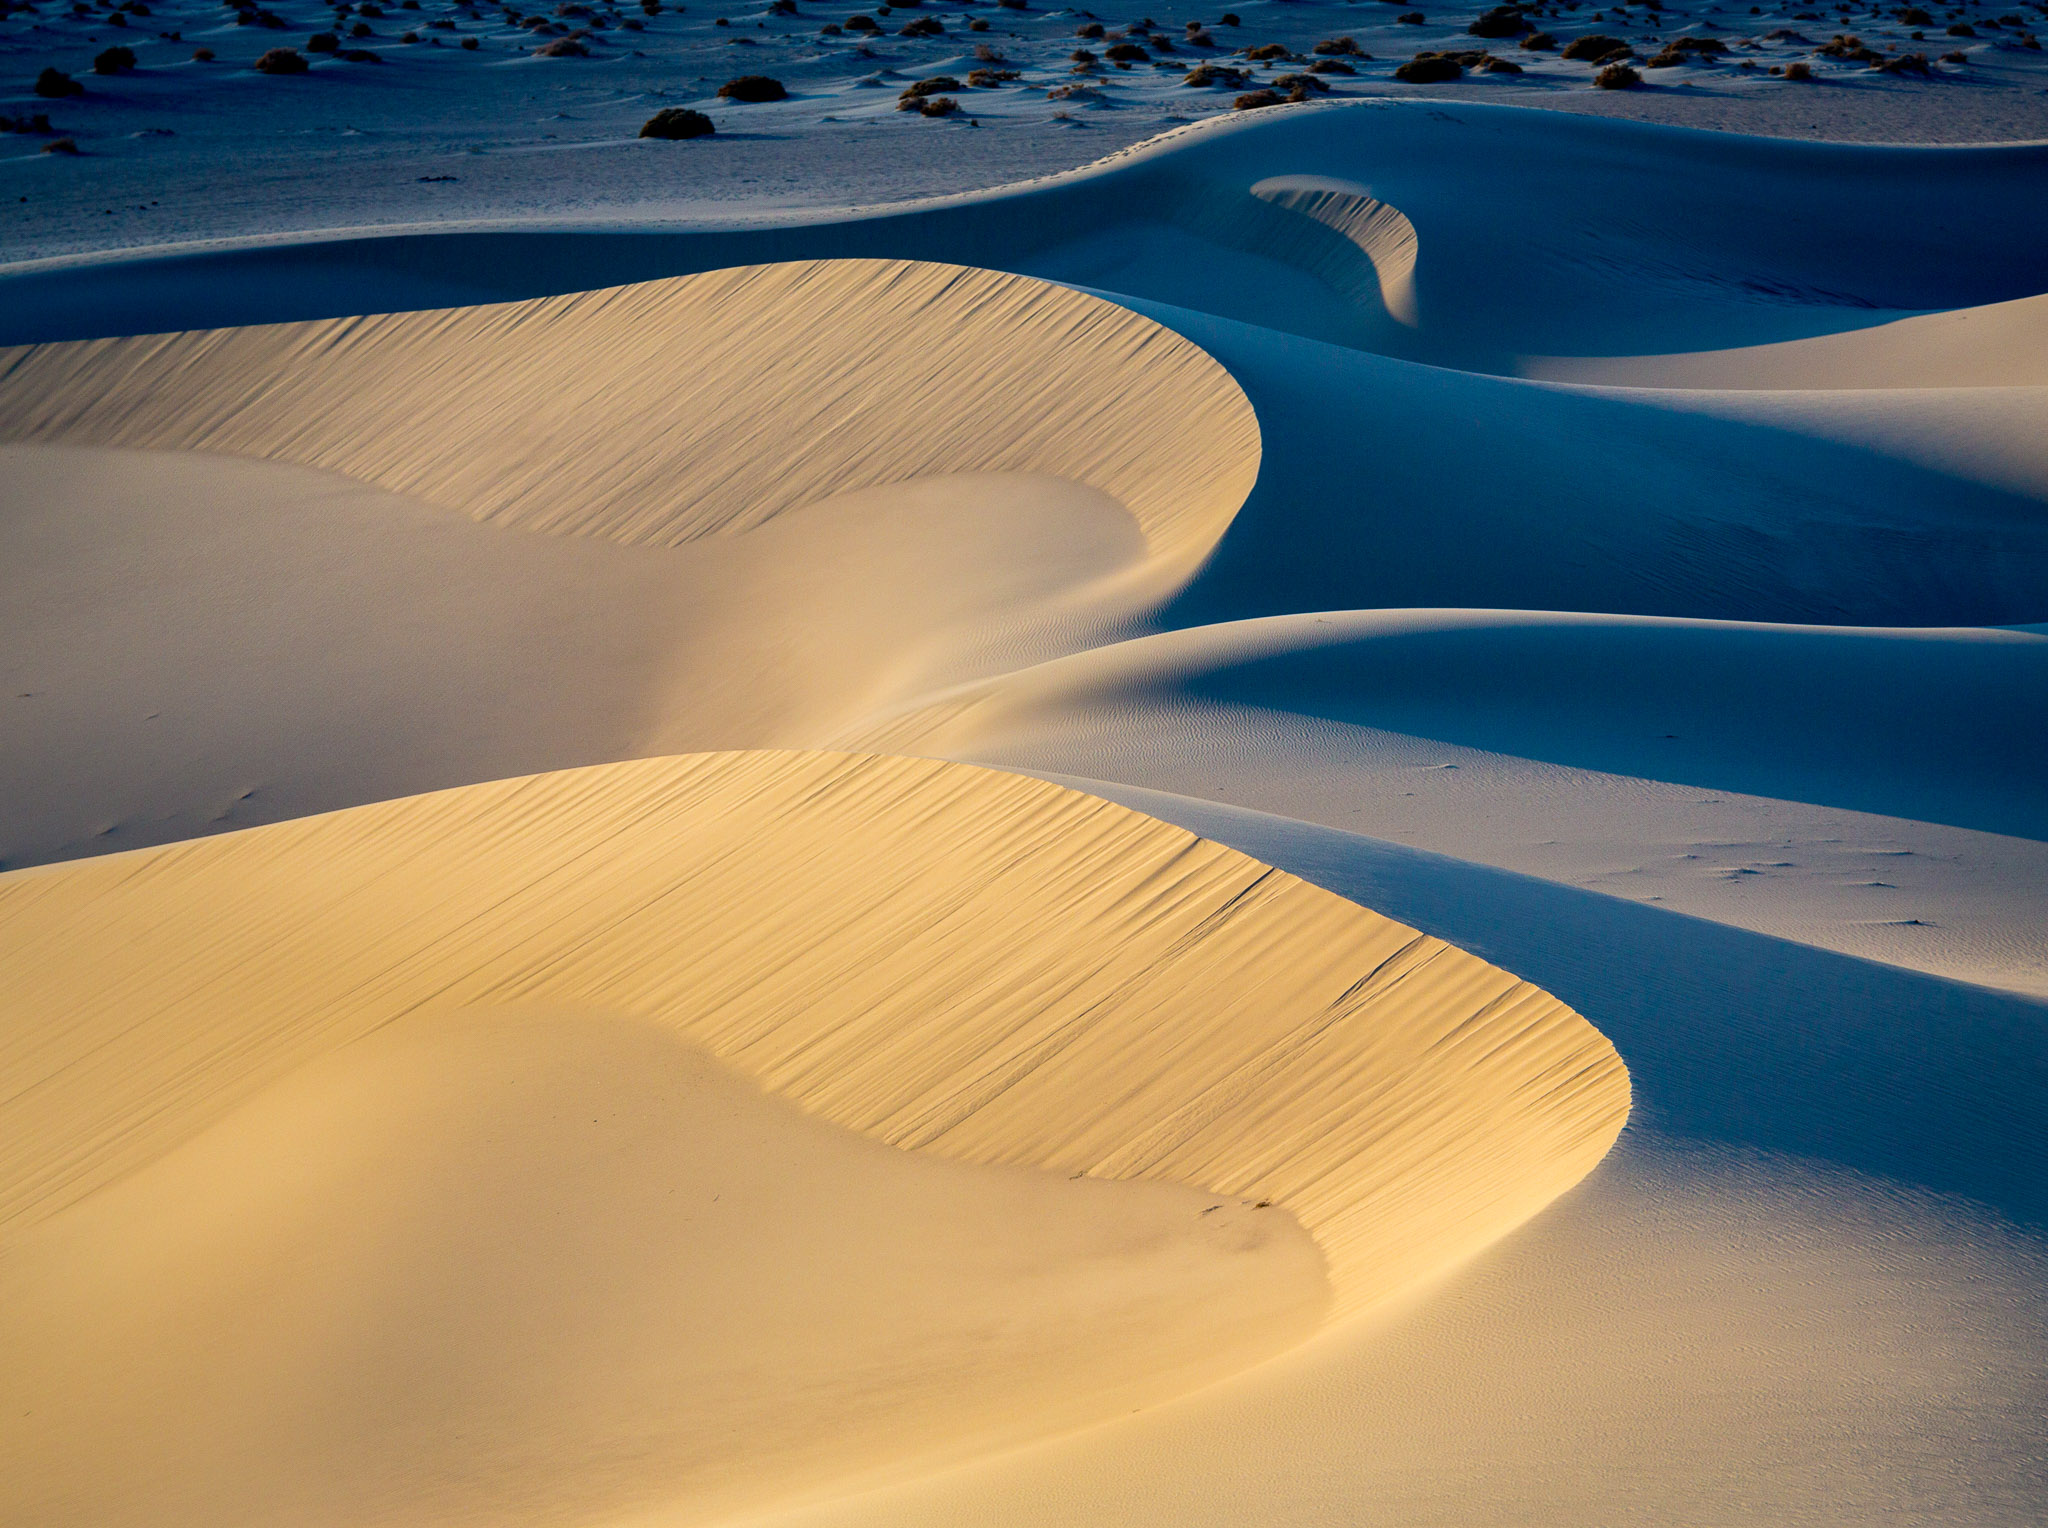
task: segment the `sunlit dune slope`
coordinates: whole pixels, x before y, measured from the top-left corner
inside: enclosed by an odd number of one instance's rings
[[[950,1161],[869,1141],[765,1096],[660,1025],[590,1009],[528,1005],[403,1020],[316,1058],[177,1149],[67,1211],[4,1240],[0,1264],[0,1339],[9,1355],[0,1445],[0,1511],[11,1525],[580,1524],[646,1511],[673,1525],[874,1481],[1157,1402],[1301,1342],[1329,1300],[1321,1253],[1287,1212],[1179,1184],[1099,1180]]]
[[[1291,1208],[1326,1250],[1338,1309],[1355,1309],[1491,1240],[1581,1177],[1612,1140],[1626,1115],[1626,1074],[1604,1039],[1550,996],[1480,961],[1174,827],[1047,783],[937,761],[762,752],[649,760],[473,787],[0,879],[0,966],[7,971],[3,1206],[10,1221],[35,1221],[156,1157],[293,1066],[421,1008],[575,1001],[663,1021],[814,1114],[890,1143],[971,1161],[1190,1183]]]
[[[0,354],[0,439],[223,452],[328,468],[499,524],[665,546],[750,527],[819,498],[925,475],[1031,471],[1101,488],[1132,511],[1154,555],[1188,566],[1220,536],[1258,470],[1258,424],[1229,375],[1191,344],[1148,320],[1085,294],[994,272],[901,261],[835,260],[739,269],[514,304],[31,347]]]

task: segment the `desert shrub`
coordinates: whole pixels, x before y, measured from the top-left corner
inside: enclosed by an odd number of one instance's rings
[[[1328,93],[1329,87],[1326,82],[1309,73],[1291,73],[1276,77],[1272,82],[1272,88],[1288,92],[1317,93]]]
[[[1106,49],[1106,57],[1112,62],[1123,63],[1149,62],[1150,56],[1146,49],[1136,44],[1125,42],[1119,42]]]
[[[1253,110],[1283,104],[1284,98],[1277,92],[1270,89],[1260,89],[1236,96],[1233,104],[1234,110]]]
[[[719,98],[745,104],[756,104],[780,101],[787,98],[787,91],[781,82],[769,77],[753,75],[734,78],[720,86],[716,93]]]
[[[1311,50],[1313,54],[1321,56],[1358,56],[1362,52],[1354,37],[1348,36],[1325,39],[1316,43]]]
[[[1311,72],[1319,74],[1356,75],[1356,69],[1349,63],[1334,59],[1325,58],[1316,60],[1309,66]],[[1371,55],[1361,53],[1360,58],[1369,60]]]
[[[1084,39],[1101,39],[1106,35],[1104,26],[1098,22],[1087,22],[1076,29],[1074,35]]]
[[[857,33],[876,33],[880,31],[879,24],[871,17],[863,14],[849,17],[845,25],[847,31]]]
[[[796,0],[773,0],[770,9],[771,14],[788,17],[792,17],[798,15]]]
[[[1206,29],[1201,28],[1196,24],[1192,24],[1184,39],[1188,46],[1199,48],[1211,48],[1217,46],[1213,37]]]
[[[349,34],[351,38],[360,39],[370,38],[375,34],[373,29],[367,22],[357,22],[351,26]]]
[[[257,72],[278,76],[302,75],[308,73],[309,65],[305,58],[292,48],[274,48],[267,51],[258,58],[253,66]]]
[[[67,73],[52,67],[45,67],[40,71],[33,88],[37,96],[49,99],[65,99],[83,95],[86,91],[83,85]]]
[[[1946,36],[1964,38],[1975,38],[1978,34],[1975,28],[1969,22],[1959,21],[1950,25],[1946,29]]]
[[[74,139],[69,137],[59,137],[42,146],[40,152],[46,154],[77,155],[80,151]]]
[[[920,17],[914,19],[899,29],[897,35],[911,37],[939,36],[944,34],[943,24],[937,17]]]
[[[1967,54],[1958,51],[1943,55],[1941,61],[1945,63],[1956,65],[1966,64],[1968,60]]]
[[[899,102],[913,102],[917,99],[941,94],[947,91],[956,91],[963,88],[959,80],[949,75],[936,75],[916,82],[904,89],[899,96]]]
[[[1903,25],[1925,27],[1933,24],[1933,17],[1927,10],[1916,6],[1906,6],[1897,13],[1897,20]]]
[[[136,65],[136,55],[132,49],[124,45],[116,45],[100,52],[94,58],[93,69],[96,74],[107,76],[134,69]]]
[[[211,48],[201,47],[194,50],[192,56],[193,62],[204,63],[213,62],[216,56]]]
[[[1554,36],[1548,32],[1538,31],[1522,39],[1519,45],[1523,50],[1544,51],[1555,50],[1558,45]]]
[[[472,36],[466,36],[461,41],[460,45],[463,49],[473,51],[479,49],[480,44],[477,38]]]
[[[1480,67],[1486,72],[1498,74],[1520,74],[1524,72],[1522,66],[1507,59],[1488,56]]]
[[[1636,70],[1624,63],[1609,63],[1598,71],[1593,83],[1601,89],[1626,89],[1642,84],[1642,77]]]
[[[1243,89],[1249,82],[1249,76],[1245,70],[1217,64],[1203,63],[1189,71],[1182,82],[1186,85],[1199,88],[1218,86],[1229,89]]]
[[[1468,34],[1484,38],[1502,38],[1517,37],[1533,29],[1519,6],[1503,4],[1495,6],[1475,19],[1467,28]]]
[[[997,47],[985,43],[976,45],[973,50],[973,56],[978,62],[990,64],[1002,63],[1005,57]]]
[[[1394,78],[1409,83],[1440,83],[1462,78],[1465,67],[1454,58],[1439,53],[1423,52],[1394,69]]]
[[[1242,24],[1238,14],[1226,12],[1219,17],[1218,25],[1238,27]]]
[[[1813,78],[1811,66],[1803,61],[1791,63],[1785,66],[1784,79],[1795,81],[1808,81]]]
[[[1764,34],[1764,40],[1771,41],[1795,43],[1804,45],[1811,40],[1794,30],[1786,28],[1779,28]]]
[[[1726,45],[1720,38],[1706,37],[1677,37],[1666,42],[1660,52],[1648,61],[1646,67],[1659,68],[1678,66],[1694,60],[1721,56],[1729,52]]]
[[[1821,56],[1857,62],[1875,62],[1882,56],[1866,45],[1860,37],[1844,34],[1837,34],[1827,43],[1816,50]]]
[[[315,33],[307,39],[306,49],[309,53],[320,54],[334,54],[340,51],[340,40],[333,32]]]
[[[1628,46],[1624,40],[1603,34],[1594,33],[1577,38],[1566,44],[1560,53],[1562,58],[1573,61],[1594,61],[1604,58],[1618,50],[1627,50]]]
[[[555,38],[535,49],[535,57],[550,58],[589,57],[589,49],[582,43],[574,38]]]
[[[42,111],[31,114],[0,114],[0,131],[24,134],[46,134],[52,131],[49,116]]]
[[[644,123],[639,132],[638,137],[677,141],[712,135],[715,131],[713,122],[706,114],[687,108],[669,107],[660,110]]]
[[[998,4],[1003,8],[1018,10],[1028,9],[1028,0],[998,0]]]
[[[1072,82],[1052,87],[1046,91],[1047,98],[1053,100],[1080,100],[1089,101],[1102,99],[1100,92],[1084,82]]]
[[[1244,56],[1256,62],[1283,60],[1293,57],[1290,52],[1283,44],[1271,43],[1246,50]]]
[[[936,118],[952,114],[958,110],[958,103],[954,98],[942,96],[924,98],[916,104],[921,116]]]
[[[1426,16],[1419,11],[1402,14],[1396,18],[1397,23],[1403,24],[1422,25],[1426,23]]]
[[[360,64],[380,64],[384,61],[380,55],[367,49],[354,48],[343,51],[339,56],[342,61]]]
[[[1932,69],[1925,53],[1916,52],[1887,59],[1874,66],[1882,71],[1895,74],[1917,74],[1923,76],[1931,75]]]
[[[967,29],[972,32],[985,32],[990,30],[990,23],[984,18],[976,17],[967,22]]]
[[[967,82],[970,87],[993,89],[1006,82],[1015,81],[1021,77],[1018,70],[981,68],[971,71]]]

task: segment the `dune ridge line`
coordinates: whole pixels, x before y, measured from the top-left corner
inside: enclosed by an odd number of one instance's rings
[[[635,761],[477,785],[207,839],[0,876],[0,970],[6,970],[0,1217],[35,1221],[153,1159],[296,1066],[413,1011],[527,1002],[588,1002],[662,1021],[811,1113],[885,1142],[969,1161],[1185,1183],[1287,1206],[1329,1259],[1334,1314],[1356,1310],[1451,1264],[1525,1220],[1592,1169],[1628,1115],[1628,1074],[1606,1039],[1556,998],[1459,950],[1167,823],[1040,780],[925,759],[756,751]]]
[[[0,353],[0,439],[222,452],[328,468],[500,524],[662,546],[753,528],[780,513],[833,494],[932,474],[1005,471],[1051,473],[1102,488],[1129,507],[1155,556],[1192,564],[1220,537],[1257,476],[1260,432],[1248,401],[1227,372],[1195,345],[1153,321],[1094,297],[1027,277],[916,261],[851,259],[751,266],[569,295],[485,306],[20,347]]]

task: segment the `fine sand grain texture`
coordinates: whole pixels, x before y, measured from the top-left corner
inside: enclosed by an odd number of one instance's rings
[[[285,1509],[322,1521],[321,1483],[392,1431],[379,1395],[411,1366],[483,1409],[421,1410],[426,1437],[350,1486],[334,1520],[553,1521],[600,1503],[665,1500],[696,1516],[884,1463],[1029,1437],[1193,1385],[1308,1333],[1320,1313],[1370,1309],[1502,1236],[1591,1170],[1627,1117],[1628,1077],[1606,1040],[1549,995],[1451,947],[1163,822],[1048,783],[935,761],[755,752],[643,761],[485,785],[0,878],[0,967],[8,971],[0,1189],[13,1350],[38,1355],[9,1381],[10,1521],[257,1522]],[[889,1208],[895,1224],[985,1215],[1030,1256],[995,1270],[873,1272],[875,1320],[812,1377],[751,1360],[744,1333],[701,1394],[652,1359],[689,1326],[637,1320],[628,1294],[681,1258],[685,1283],[737,1279],[722,1242],[688,1251],[639,1191],[604,1184],[623,1170],[696,1195],[738,1145],[680,1145],[657,1129],[662,1088],[698,1089],[664,1035],[698,1044],[813,1117],[925,1158],[1046,1171],[1015,1214],[956,1174],[969,1209]],[[1044,1264],[1056,1293],[1029,1317],[1059,1327],[1084,1306],[1115,1327],[1117,1300],[1144,1305],[1111,1354],[1090,1355],[1085,1323],[1018,1370],[980,1349],[973,1300],[918,1335],[937,1369],[988,1357],[987,1383],[956,1405],[951,1384],[862,1379],[904,1324],[903,1290],[956,1280],[991,1300]],[[498,1318],[524,1331],[569,1300],[591,1302],[599,1338],[550,1340],[504,1398],[467,1358],[490,1320],[465,1316],[442,1357],[403,1357],[401,1331],[440,1331],[474,1279]],[[782,1228],[736,1231],[742,1261],[821,1220],[789,1295],[851,1254],[844,1216],[802,1210],[853,1168],[795,1163]],[[1071,1257],[1031,1227],[1065,1178],[1184,1186],[1081,1220]],[[601,1243],[528,1259],[506,1248],[506,1224],[463,1206],[473,1191],[499,1196],[513,1221],[588,1216]],[[650,1346],[643,1388],[591,1409],[548,1378],[616,1346]],[[470,1008],[546,1010],[540,1030],[473,1023],[462,1042],[403,1039],[417,1016]],[[646,1129],[570,1153],[561,1145],[586,1103],[603,1133],[607,1093]],[[873,1387],[901,1427],[826,1429],[852,1388]],[[1099,1299],[1090,1260],[1121,1257],[1118,1234],[1164,1249]],[[779,1415],[756,1454],[704,1455],[754,1408]],[[487,1079],[559,1073],[559,1091],[495,1098]],[[182,1393],[221,1394],[193,1458]],[[559,1450],[512,1470],[487,1468],[546,1433]],[[265,1310],[271,1341],[242,1330],[244,1299]],[[1176,1203],[1217,1225],[1169,1234]],[[609,1435],[604,1417],[634,1418],[635,1443]],[[455,1211],[436,1241],[420,1225]]]

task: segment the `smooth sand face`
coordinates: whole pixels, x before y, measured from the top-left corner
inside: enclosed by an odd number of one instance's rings
[[[325,471],[202,453],[17,445],[0,448],[11,503],[0,521],[0,607],[8,634],[0,775],[0,864],[11,866],[147,845],[480,780],[644,755],[739,747],[806,745],[891,698],[1047,651],[1048,637],[1095,629],[1128,606],[1115,584],[1146,555],[1129,511],[1098,488],[1036,474],[952,474],[830,497],[741,535],[710,537],[669,549],[495,527]]]
[[[703,1521],[826,1483],[887,1479],[917,1465],[1147,1404],[1303,1339],[1328,1305],[1321,1253],[1289,1213],[1188,1187],[969,1165],[871,1142],[769,1097],[654,1023],[542,1006],[406,1019],[312,1061],[177,1150],[10,1244],[0,1269],[7,1370],[6,1514],[10,1523],[580,1523],[666,1507],[665,1521]]]

